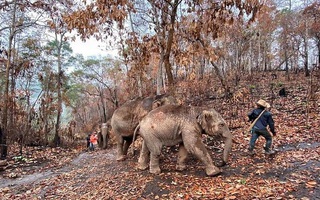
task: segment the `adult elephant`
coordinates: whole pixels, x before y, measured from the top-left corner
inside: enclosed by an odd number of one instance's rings
[[[222,171],[218,167],[214,165],[211,157],[202,141],[202,134],[207,134],[211,136],[223,138],[225,142],[225,145],[223,153],[223,160],[220,166],[226,165],[232,146],[232,135],[224,119],[213,109],[205,109],[198,107],[175,105],[164,105],[148,113],[141,121],[135,132],[139,131],[139,134],[144,138],[137,167],[143,170],[148,167],[149,155],[150,152],[150,173],[157,174],[161,172],[159,165],[159,157],[161,152],[162,146],[171,146],[179,144],[177,170],[183,170],[187,167],[185,163],[188,153],[193,154],[204,163],[207,176],[213,176],[218,174]]]
[[[117,109],[115,110],[111,119],[111,127],[114,134],[116,138],[117,146],[117,160],[120,161],[125,160],[127,153],[129,147],[132,142],[133,138],[133,134],[135,129],[139,123],[141,119],[145,116],[153,109],[163,105],[170,104],[177,104],[176,99],[169,95],[163,94],[164,95],[159,95],[142,98],[138,98],[131,100],[127,102]]]
[[[107,147],[109,137],[108,133],[110,132],[111,128],[110,120],[109,119],[106,123],[102,123],[101,128],[101,129],[98,133],[98,144],[99,148],[104,149],[108,148]]]

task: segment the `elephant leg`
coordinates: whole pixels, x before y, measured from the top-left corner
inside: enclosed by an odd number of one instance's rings
[[[103,146],[103,137],[101,133],[102,132],[98,132],[98,144],[99,148],[102,148]]]
[[[221,173],[221,170],[213,164],[213,163],[212,159],[205,146],[202,142],[200,138],[197,138],[195,144],[187,144],[185,143],[186,148],[192,153],[200,160],[203,162],[206,168],[206,174],[209,176],[213,176],[217,175]]]
[[[228,136],[225,140],[225,144],[223,153],[223,157],[222,162],[218,165],[217,166],[221,167],[225,165],[226,165],[226,164],[228,161],[229,155],[232,149],[232,136],[230,133],[230,137],[228,134]]]
[[[161,142],[155,139],[150,141],[152,141],[152,143],[151,144],[147,143],[147,147],[149,148],[150,152],[150,173],[155,174],[160,174],[161,172],[161,170],[159,166],[159,160],[161,152],[162,144]]]
[[[120,136],[117,136],[117,161],[122,161],[126,159],[124,158],[126,158],[124,153],[123,150],[124,139]]]
[[[151,151],[150,156],[150,173],[155,174],[160,174],[161,172],[161,168],[160,170],[159,163],[160,153],[152,153]]]
[[[103,142],[102,148],[105,149],[107,148],[108,141],[108,137],[107,133],[104,133],[102,134]]]
[[[180,144],[178,154],[178,159],[176,168],[177,170],[182,171],[186,169],[186,165],[185,162],[188,155],[188,153],[186,149],[183,144]]]
[[[142,147],[140,153],[140,155],[138,161],[138,169],[143,170],[147,169],[148,168],[149,156],[150,152],[146,145],[144,141],[143,140]]]
[[[124,141],[123,151],[124,155],[128,155],[127,154],[129,147],[132,143],[132,138],[126,138]]]

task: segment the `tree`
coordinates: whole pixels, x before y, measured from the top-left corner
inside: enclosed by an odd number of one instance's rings
[[[26,72],[21,68],[29,67],[27,63],[31,63],[29,59],[23,58],[21,59],[19,52],[21,45],[22,39],[27,39],[25,31],[30,30],[37,25],[37,23],[41,17],[41,13],[37,12],[41,9],[42,4],[34,3],[27,1],[15,1],[7,1],[0,3],[1,17],[1,21],[3,21],[0,26],[1,40],[6,41],[1,44],[7,48],[5,48],[6,56],[6,66],[4,90],[4,103],[2,117],[2,123],[3,133],[2,138],[3,146],[6,147],[7,140],[7,136],[11,134],[14,130],[14,126],[13,122],[14,118],[14,113],[16,82],[15,78],[21,73]],[[2,151],[3,158],[7,155],[6,151],[5,147]]]
[[[69,43],[64,42],[68,40],[67,33],[68,31],[63,19],[63,15],[71,11],[73,5],[73,1],[60,2],[62,3],[54,2],[56,3],[49,2],[47,5],[47,10],[50,21],[47,22],[51,30],[53,30],[54,36],[54,41],[49,44],[53,52],[51,52],[56,59],[57,68],[57,72],[56,76],[57,80],[56,84],[57,100],[57,113],[55,127],[55,133],[53,142],[55,146],[60,146],[60,139],[59,132],[61,123],[62,105],[62,76],[64,75],[63,66],[64,62],[66,62],[72,51],[69,44]]]
[[[193,46],[186,49],[190,50],[190,48],[197,58],[205,57],[211,65],[216,76],[220,81],[226,97],[230,94],[230,88],[227,83],[221,67],[218,63],[219,58],[223,58],[223,55],[230,53],[220,51],[220,45],[223,40],[223,35],[228,34],[227,30],[231,28],[233,23],[245,24],[249,23],[255,19],[256,15],[262,5],[257,1],[248,2],[234,1],[225,1],[219,2],[205,1],[203,2],[198,2],[190,3],[187,11],[189,12],[188,17],[183,17],[183,27],[181,24],[180,29],[186,40],[188,45]],[[248,17],[249,13],[252,17]]]
[[[319,66],[320,64],[320,19],[320,2],[316,1],[314,3],[309,6],[306,7],[303,11],[303,15],[304,15],[308,18],[309,26],[309,33],[311,37],[315,40],[317,48],[318,53],[318,57],[317,62]]]
[[[113,68],[112,64],[112,60],[106,58],[102,60],[89,59],[84,62],[83,70],[79,71],[76,71],[72,74],[77,74],[77,76],[81,75],[82,79],[89,83],[87,88],[83,87],[83,91],[93,97],[98,97],[98,102],[100,102],[99,107],[101,106],[101,118],[100,123],[106,123],[111,117],[111,113],[108,112],[107,107],[107,101],[111,102],[116,108],[117,100],[113,99],[116,95],[116,91],[111,88],[114,88],[112,84],[111,79],[109,76],[108,71]],[[106,92],[109,91],[109,94]]]
[[[8,123],[8,117],[9,97],[9,79],[11,63],[12,47],[13,39],[16,32],[16,17],[17,1],[15,0],[13,2],[12,20],[9,35],[8,44],[7,57],[5,81],[4,101],[4,105],[2,121],[2,132],[1,136],[2,136],[1,140],[2,144],[1,153],[1,158],[6,158],[7,154],[7,143]]]
[[[91,58],[82,60],[80,64],[75,68],[71,74],[73,81],[71,82],[69,91],[76,90],[79,95],[76,99],[69,104],[72,108],[75,115],[75,121],[79,122],[77,127],[82,127],[83,130],[90,131],[96,127],[97,127],[98,123],[106,123],[111,117],[114,109],[116,109],[119,105],[119,101],[123,101],[117,96],[124,96],[123,93],[127,93],[121,89],[120,82],[126,82],[121,78],[123,76],[121,63],[115,59],[104,57],[91,57]]]
[[[252,14],[252,21],[260,7],[260,3],[256,1],[245,3],[238,1],[224,1],[220,3],[209,1],[203,1],[199,2],[175,0],[173,1],[166,1],[158,0],[156,1],[135,1],[130,4],[124,1],[120,3],[109,2],[102,4],[98,1],[89,5],[84,9],[75,12],[68,16],[66,20],[70,28],[76,28],[81,33],[83,38],[93,35],[101,29],[103,25],[100,24],[95,27],[89,22],[94,21],[105,22],[108,20],[113,21],[105,25],[104,30],[109,30],[113,22],[118,22],[118,28],[124,28],[123,23],[130,12],[131,26],[135,26],[134,33],[129,32],[126,51],[124,55],[132,54],[132,58],[137,62],[140,69],[149,63],[141,56],[133,55],[138,52],[143,53],[143,48],[148,47],[148,53],[152,50],[158,50],[151,52],[159,54],[159,59],[158,72],[161,73],[161,66],[164,65],[169,85],[173,84],[172,65],[175,61],[174,55],[179,53],[171,54],[173,47],[177,53],[181,51],[177,45],[178,34],[185,39],[190,46],[200,42],[202,46],[202,50],[194,47],[194,51],[198,51],[200,55],[205,55],[207,59],[211,60],[212,65],[225,88],[227,87],[223,80],[219,67],[213,62],[212,58],[216,59],[217,56],[213,54],[214,50],[210,43],[218,37],[220,31],[224,24],[232,22],[234,17],[232,13],[234,9],[239,9],[239,17],[248,16]],[[137,35],[139,27],[146,27],[147,24],[149,27],[147,34]],[[186,29],[176,29],[176,26],[180,28],[182,20],[187,19],[186,16],[190,18],[189,24],[185,24]],[[79,22],[80,15],[88,17],[84,22]],[[147,44],[152,40],[155,48],[150,48]],[[111,8],[112,12],[108,13],[104,13],[106,7]],[[116,5],[118,14],[116,16],[113,10]],[[85,26],[90,31],[83,32]],[[144,10],[148,8],[148,12],[139,12]],[[160,81],[159,75],[157,80]],[[158,86],[157,92],[160,91]],[[181,12],[182,10],[189,12]],[[179,9],[180,5],[181,11]]]

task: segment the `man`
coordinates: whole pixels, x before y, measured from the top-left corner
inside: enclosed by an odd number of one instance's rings
[[[266,154],[271,154],[276,153],[271,149],[272,141],[272,135],[268,132],[267,127],[268,126],[274,137],[276,134],[274,125],[274,121],[272,117],[272,114],[268,111],[266,109],[270,108],[270,104],[269,104],[264,100],[261,99],[256,103],[258,107],[248,114],[249,120],[251,122],[252,122],[257,118],[258,118],[253,127],[251,130],[251,137],[249,147],[249,152],[252,156],[254,153],[254,149],[256,140],[261,136],[265,138],[266,142],[264,149]],[[261,112],[263,114],[260,116]]]

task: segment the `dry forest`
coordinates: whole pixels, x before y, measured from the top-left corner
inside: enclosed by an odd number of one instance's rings
[[[316,0],[246,0],[224,0],[220,1],[204,0],[193,1],[189,0],[81,0],[71,1],[1,0],[0,8],[0,199],[193,199],[290,199],[315,200],[320,198],[320,12],[320,2]],[[136,167],[143,138],[138,137],[124,161],[117,161],[116,138],[112,130],[108,131],[108,145],[103,147],[100,140],[94,151],[89,151],[86,146],[86,138],[89,133],[101,131],[102,124],[109,123],[114,111],[131,99],[169,93],[178,100],[177,104],[199,106],[216,109],[227,123],[233,136],[233,144],[228,163],[222,167],[222,173],[213,177],[206,176],[204,164],[191,154],[187,160],[187,168],[181,172],[176,170],[178,146],[163,147],[160,158],[162,173],[155,175]],[[273,137],[272,147],[277,153],[270,155],[264,154],[265,139],[259,138],[256,144],[256,155],[247,154],[250,139],[248,115],[260,98],[270,103],[277,135]],[[224,143],[204,134],[202,140],[215,163],[221,162]],[[76,43],[79,39],[85,43],[95,39],[105,55],[88,56],[78,53]],[[95,52],[89,47],[82,52]]]

